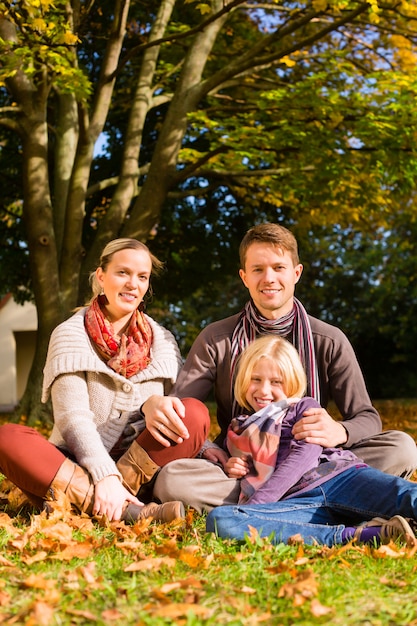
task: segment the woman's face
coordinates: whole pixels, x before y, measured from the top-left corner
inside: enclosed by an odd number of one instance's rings
[[[149,283],[152,267],[151,259],[146,250],[126,249],[115,252],[104,272],[100,266],[96,271],[96,277],[108,301],[105,307],[107,315],[112,323],[128,320],[142,301],[149,287]]]
[[[252,371],[249,387],[246,393],[246,399],[251,408],[256,412],[271,403],[286,399],[287,397],[283,387],[283,378],[277,366],[273,360],[266,357],[261,357],[255,365]]]

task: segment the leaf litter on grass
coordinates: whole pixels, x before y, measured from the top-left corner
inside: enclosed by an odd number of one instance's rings
[[[275,546],[252,529],[245,543],[218,540],[204,533],[204,519],[189,510],[185,522],[162,525],[144,519],[132,526],[74,514],[64,496],[40,513],[35,513],[23,494],[8,481],[2,480],[0,496],[6,511],[0,512],[0,539],[4,543],[0,561],[0,623],[34,625],[105,623],[118,625],[179,624],[243,624],[249,626],[263,623],[277,625],[328,623],[338,625],[356,623],[355,602],[360,612],[361,601],[365,603],[370,621],[375,624],[417,624],[417,615],[412,612],[416,599],[406,600],[411,603],[410,617],[399,618],[402,598],[408,598],[413,586],[401,568],[392,568],[393,563],[413,563],[416,550],[393,542],[379,547],[349,544],[332,548],[306,546],[296,536],[291,546]],[[337,593],[329,602],[329,571],[351,573],[355,581],[358,564],[361,569],[375,569],[372,587],[400,594],[385,622],[377,613],[383,602],[377,598],[370,604],[366,598],[367,588],[361,598],[345,607],[345,616],[337,615],[344,598],[337,604]],[[416,570],[415,565],[406,572],[411,571],[411,581]]]
[[[55,624],[54,615],[62,602],[62,597],[68,590],[81,589],[84,584],[103,592],[106,588],[94,560],[98,552],[109,545],[132,559],[122,568],[125,573],[165,573],[165,581],[158,585],[151,584],[147,602],[141,605],[141,612],[154,620],[172,620],[177,624],[186,623],[191,614],[201,623],[216,617],[218,623],[235,623],[236,613],[242,614],[240,624],[279,623],[275,612],[245,600],[257,595],[258,589],[235,578],[232,583],[218,588],[218,600],[206,601],[208,584],[204,572],[209,574],[213,566],[224,568],[233,563],[242,565],[246,559],[251,567],[253,554],[248,549],[252,547],[262,559],[267,575],[272,579],[285,575],[286,581],[277,585],[277,598],[290,603],[294,611],[307,610],[313,619],[330,618],[335,610],[320,601],[320,580],[313,569],[318,560],[344,559],[347,553],[370,556],[376,559],[409,558],[412,552],[405,547],[390,544],[376,548],[351,544],[338,548],[320,548],[314,554],[299,541],[293,551],[277,563],[276,548],[266,539],[261,539],[253,528],[245,546],[247,550],[217,555],[205,552],[200,542],[182,544],[177,540],[182,531],[179,524],[157,527],[146,520],[129,528],[123,522],[111,523],[101,519],[95,524],[91,519],[76,515],[58,502],[52,511],[31,515],[29,524],[22,524],[18,517],[14,519],[3,512],[0,524],[10,535],[3,558],[3,568],[13,569],[17,552],[21,563],[27,566],[40,562],[53,561],[67,562],[74,557],[81,560],[94,559],[76,567],[66,587],[57,579],[51,578],[47,572],[23,574],[25,570],[20,572],[20,587],[34,592],[33,600],[27,603],[19,613],[7,613],[7,623],[19,623],[44,625]],[[67,608],[66,613],[81,622],[103,620],[107,623],[126,622],[124,611],[115,606],[97,613],[92,609]],[[6,591],[0,598],[0,609],[9,608],[13,601],[10,593]],[[111,539],[96,533],[97,526],[108,533]],[[181,577],[177,568],[180,563],[188,572]],[[195,533],[190,531],[190,538],[195,539]],[[244,579],[245,568],[241,573]]]

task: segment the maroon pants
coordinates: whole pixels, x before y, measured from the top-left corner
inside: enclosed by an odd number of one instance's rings
[[[33,502],[39,503],[46,494],[50,485],[66,457],[63,453],[34,429],[23,425],[8,423],[0,427],[0,472],[29,496]],[[158,443],[146,428],[137,438],[137,442],[146,451],[155,463],[161,467],[173,460],[184,458],[192,458],[197,455],[208,435],[210,424],[210,419],[207,407],[201,402],[193,398],[181,399],[185,407],[185,413],[184,422],[189,432],[189,438],[180,444],[174,444],[167,448]]]

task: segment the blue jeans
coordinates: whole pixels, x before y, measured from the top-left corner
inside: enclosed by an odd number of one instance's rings
[[[389,518],[397,514],[407,517],[417,519],[417,483],[413,483],[399,477],[392,476],[370,467],[349,469],[311,490],[278,502],[264,504],[221,506],[212,510],[207,517],[206,526],[207,532],[214,532],[220,537],[242,540],[249,531],[249,526],[255,527],[263,538],[272,536],[272,543],[287,542],[292,535],[300,534],[307,545],[316,543],[331,546],[342,543],[342,532],[346,526],[355,526],[374,517]]]

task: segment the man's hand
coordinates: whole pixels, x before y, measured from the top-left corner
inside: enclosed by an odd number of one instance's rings
[[[168,396],[160,396],[154,395],[149,397],[142,406],[142,411],[145,417],[146,428],[157,441],[168,448],[172,443],[180,443],[189,438],[189,433],[183,421],[185,414],[185,408],[182,402],[179,398]]]
[[[303,418],[298,421],[294,426],[292,430],[292,434],[296,440],[304,440],[308,443],[320,445],[324,448],[337,446],[346,443],[348,436],[346,431],[341,423],[333,419],[325,409],[321,408],[310,408],[303,413]]]
[[[210,447],[205,450],[202,454],[202,458],[203,458],[211,462],[216,464],[220,464],[224,469],[229,458],[226,452],[222,449],[216,446],[217,447]]]
[[[249,471],[249,466],[246,460],[242,458],[238,457],[230,457],[227,462],[225,466],[225,472],[229,478],[239,479],[245,476]]]

